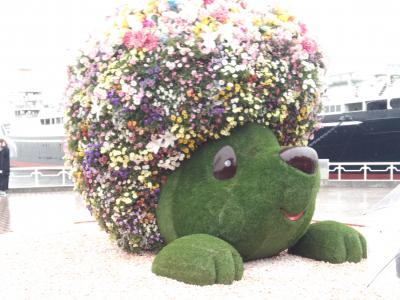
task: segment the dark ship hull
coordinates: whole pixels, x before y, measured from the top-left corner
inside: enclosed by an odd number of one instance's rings
[[[385,110],[376,110],[351,112],[339,114],[325,115],[322,120],[323,124],[331,124],[320,129],[315,135],[315,138],[310,143],[317,152],[320,159],[328,159],[332,162],[400,162],[400,109],[389,109]],[[342,120],[346,120],[338,126],[335,126]]]

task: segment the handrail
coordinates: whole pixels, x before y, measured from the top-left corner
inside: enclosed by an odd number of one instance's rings
[[[327,179],[333,181],[400,181],[400,162],[328,162],[328,172]],[[52,187],[73,187],[71,167],[63,166],[49,166],[45,167],[14,167],[10,169],[10,188],[29,188]],[[381,165],[384,168],[373,168]],[[46,175],[46,171],[52,172]]]
[[[10,188],[30,188],[53,187],[73,187],[71,168],[64,166],[47,166],[45,167],[16,167],[10,168]],[[46,175],[46,171],[50,171],[50,173]]]
[[[400,162],[329,162],[329,180],[340,181],[400,181]],[[376,168],[380,166],[383,168]],[[346,167],[350,165],[350,168]]]

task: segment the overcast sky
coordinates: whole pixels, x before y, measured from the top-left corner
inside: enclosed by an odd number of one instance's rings
[[[45,91],[57,102],[61,96],[65,82],[65,68],[74,50],[78,49],[106,15],[111,14],[114,8],[127,1],[123,0],[10,0],[1,0],[0,8],[0,96],[17,90],[27,82]],[[277,1],[271,0],[271,2],[279,3],[281,7],[287,8],[305,23],[322,46],[326,55],[330,72],[349,71],[362,66],[391,63],[399,63],[400,43],[400,27],[398,15],[400,8],[400,0],[351,0],[283,0]],[[20,68],[34,69],[31,77],[21,83]]]

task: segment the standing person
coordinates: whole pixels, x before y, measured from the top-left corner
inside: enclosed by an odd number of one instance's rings
[[[6,142],[4,138],[0,137],[0,196],[5,196],[8,189],[10,170],[10,154],[9,149]]]

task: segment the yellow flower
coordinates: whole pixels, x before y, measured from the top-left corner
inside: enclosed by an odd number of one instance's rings
[[[288,22],[290,18],[290,15],[286,14],[280,14],[276,17],[278,17],[278,19],[284,22]]]
[[[121,26],[123,28],[129,28],[129,24],[126,18],[123,18]]]
[[[201,24],[206,25],[208,25],[210,22],[209,18],[205,17],[207,18],[204,18],[200,20]]]
[[[300,114],[305,115],[308,111],[308,110],[306,106],[302,106],[300,110]]]
[[[171,131],[172,133],[176,131],[179,127],[179,126],[180,125],[176,124],[172,126]]]
[[[237,93],[241,90],[241,86],[239,84],[235,84],[235,92]]]

